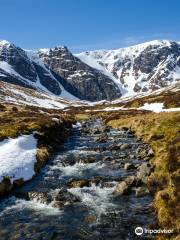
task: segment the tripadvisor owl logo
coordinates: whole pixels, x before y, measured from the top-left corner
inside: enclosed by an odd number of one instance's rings
[[[141,227],[136,227],[135,230],[135,234],[138,235],[142,235],[143,233],[143,228]]]

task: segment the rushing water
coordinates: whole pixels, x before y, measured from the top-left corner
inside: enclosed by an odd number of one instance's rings
[[[96,140],[105,133],[82,133],[77,127],[59,152],[33,180],[26,184],[11,197],[0,202],[0,240],[27,240],[31,239],[38,240],[47,240],[51,239],[60,240],[76,240],[80,239],[85,240],[104,240],[149,239],[148,236],[138,237],[134,234],[134,229],[138,226],[146,227],[153,222],[153,218],[150,206],[152,200],[150,194],[139,198],[133,193],[115,198],[114,191],[117,184],[121,179],[134,174],[135,170],[128,171],[124,170],[124,157],[130,156],[131,162],[137,165],[140,161],[136,159],[136,149],[141,143],[136,140],[131,134],[127,134],[127,132],[113,129],[106,133],[107,137],[106,141],[101,143]],[[26,192],[45,192],[54,200],[44,203],[42,199],[33,196],[30,201],[22,197]],[[60,207],[55,204],[55,200],[58,193],[61,188],[68,190],[70,200]],[[115,140],[117,145],[119,143],[128,143],[132,147],[123,151],[109,150]],[[87,180],[90,184],[83,187],[70,187],[69,183],[75,180]],[[87,128],[92,130],[101,127],[101,121],[87,123]],[[79,201],[71,201],[73,195]],[[106,161],[105,158],[110,157],[111,161]]]

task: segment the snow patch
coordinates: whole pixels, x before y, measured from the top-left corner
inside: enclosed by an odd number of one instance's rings
[[[31,179],[35,173],[34,170],[34,165],[36,161],[37,141],[38,140],[34,138],[33,134],[29,135],[23,135],[18,137],[14,139],[7,139],[0,142],[0,183],[3,179],[3,176],[8,176],[12,182],[15,180],[23,178],[22,179],[25,181]]]
[[[150,103],[145,103],[144,106],[138,108],[137,110],[139,109],[152,111],[157,113],[162,112],[171,112],[180,111],[180,108],[175,108],[163,109],[164,103],[152,103],[148,104]]]
[[[145,110],[149,110],[157,113],[159,112],[163,112],[162,111],[164,104],[162,103],[152,103],[148,104],[150,103],[145,103],[144,106],[137,108],[140,109]]]

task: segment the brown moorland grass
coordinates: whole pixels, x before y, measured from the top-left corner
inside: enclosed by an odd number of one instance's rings
[[[13,138],[16,137],[21,134],[29,134],[36,130],[41,131],[46,125],[46,127],[50,125],[52,121],[52,118],[58,118],[69,121],[69,120],[73,121],[73,118],[68,115],[60,110],[41,109],[37,107],[27,106],[22,106],[10,104],[1,104],[0,117],[0,140],[11,137]],[[16,108],[16,110],[13,109]]]

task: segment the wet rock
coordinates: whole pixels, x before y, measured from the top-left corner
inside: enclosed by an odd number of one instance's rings
[[[129,158],[129,155],[126,153],[122,153],[118,155],[121,160],[125,160]]]
[[[113,159],[114,158],[110,156],[106,156],[104,157],[103,157],[102,161],[112,161]]]
[[[95,129],[91,132],[94,134],[100,134],[101,132],[101,130],[99,129]]]
[[[130,193],[131,192],[130,185],[129,187],[125,181],[122,182],[117,185],[114,193],[117,195],[125,195]]]
[[[61,188],[55,198],[55,202],[53,203],[53,207],[59,208],[63,208],[64,206],[72,204],[76,202],[79,202],[80,200],[79,198],[75,196],[66,189],[65,188]]]
[[[84,220],[86,223],[91,224],[96,221],[96,216],[94,215],[90,215],[86,216]]]
[[[136,176],[130,176],[126,178],[125,181],[129,186],[135,186],[137,181],[137,180]]]
[[[108,137],[109,136],[103,136],[99,137],[96,141],[96,142],[101,143],[103,143],[107,141]]]
[[[147,157],[147,153],[146,149],[137,149],[138,155],[137,153],[137,158],[140,160],[146,158]]]
[[[150,148],[147,154],[147,157],[154,157],[154,151]]]
[[[72,180],[72,181],[68,183],[68,186],[72,188],[78,188],[89,187],[90,183],[89,180]]]
[[[106,178],[105,178],[101,176],[96,176],[98,177],[93,177],[95,178],[91,179],[90,184],[91,182],[91,186],[92,184],[97,186],[100,185],[102,186],[104,181],[106,181]]]
[[[151,164],[150,164],[146,162],[142,163],[138,169],[137,175],[137,179],[138,178],[142,180],[142,182],[147,183],[148,176],[149,176],[152,171],[152,167]]]
[[[61,161],[62,164],[65,168],[65,166],[69,166],[70,165],[71,166],[75,164],[76,163],[76,159],[72,158],[67,158],[69,159],[65,159]]]
[[[115,165],[113,164],[119,163],[115,160],[112,160],[112,164]]]
[[[152,157],[154,156],[154,153],[152,149],[150,148],[149,147],[147,144],[142,144],[144,145],[140,145],[137,149],[136,152],[138,160],[139,159],[145,159],[147,161]]]
[[[127,163],[124,165],[124,169],[127,170],[131,170],[136,168],[134,164],[130,163]]]
[[[13,187],[18,187],[23,186],[21,185],[25,182],[24,181],[21,177],[21,179],[18,179],[13,182]]]
[[[148,162],[151,158],[147,156],[143,158],[143,161],[147,161]]]
[[[41,192],[31,191],[33,192],[28,192],[27,195],[29,200],[33,200],[35,199],[41,203],[45,204],[43,203],[47,204],[51,203],[52,199],[51,195],[48,194],[48,192]]]
[[[131,193],[131,187],[135,185],[136,181],[136,177],[135,176],[132,176],[128,177],[123,181],[117,184],[116,188],[114,192],[115,195],[127,195]]]
[[[111,128],[111,126],[106,126],[103,128],[103,132],[110,132]]]
[[[127,134],[135,136],[134,135],[135,132],[133,130],[129,129],[128,129]]]
[[[119,143],[117,144],[112,144],[110,147],[110,148],[111,151],[116,150],[114,151],[120,150],[120,149],[122,145],[123,144]]]
[[[54,118],[56,117],[52,118],[53,119],[51,120],[57,124],[61,124],[62,122],[62,120],[58,118]]]
[[[85,163],[85,164],[89,163],[93,163],[97,161],[98,160],[94,157],[91,157],[87,158],[81,159],[77,162]]]
[[[6,194],[10,193],[10,192],[12,189],[12,185],[10,180],[9,177],[4,177],[0,184],[0,198],[5,196]]]
[[[125,150],[131,148],[131,145],[126,143],[122,144],[121,143],[120,150]]]
[[[129,129],[128,127],[123,127],[119,130],[126,131],[130,130]]]
[[[34,137],[34,138],[38,139],[42,139],[40,138],[44,137],[45,133],[44,132],[34,131],[34,135],[33,133]]]
[[[142,186],[140,187],[139,187],[135,189],[135,193],[136,197],[142,197],[148,194],[149,194],[149,190],[146,188],[148,187]]]
[[[85,128],[81,128],[81,133],[86,134],[90,134],[91,133],[91,129]]]

